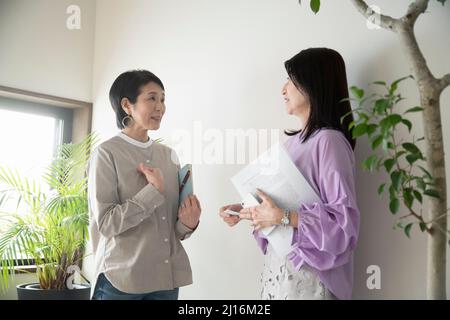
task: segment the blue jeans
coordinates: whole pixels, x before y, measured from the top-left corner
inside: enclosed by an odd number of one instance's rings
[[[148,293],[138,294],[125,293],[117,289],[111,284],[102,272],[98,277],[93,296],[92,295],[92,300],[178,300],[179,287],[172,290],[165,290],[152,292]]]

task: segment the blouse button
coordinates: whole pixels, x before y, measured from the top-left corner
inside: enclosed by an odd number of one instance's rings
[[[162,220],[165,220],[167,218],[164,216],[163,215]]]
[[[165,260],[164,263],[168,264],[170,262],[167,260]]]

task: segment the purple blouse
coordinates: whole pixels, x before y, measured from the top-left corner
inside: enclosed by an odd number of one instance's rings
[[[294,249],[287,255],[297,271],[305,263],[316,270],[317,274],[326,287],[339,299],[351,299],[353,282],[353,252],[355,248],[358,236],[360,215],[356,200],[355,179],[355,163],[354,154],[350,144],[340,131],[332,129],[322,129],[317,131],[305,142],[301,143],[300,134],[291,137],[284,143],[288,153],[299,170],[320,196],[322,203],[300,203],[298,210],[298,226],[295,230],[292,242]],[[268,242],[260,232],[254,232],[255,239],[265,255]]]

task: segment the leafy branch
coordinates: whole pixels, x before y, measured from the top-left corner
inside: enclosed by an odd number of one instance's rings
[[[390,198],[389,205],[390,212],[394,215],[399,211],[401,203],[407,208],[409,214],[398,219],[396,226],[403,229],[406,235],[410,237],[411,228],[417,223],[422,231],[431,232],[430,224],[434,221],[426,221],[421,211],[416,210],[415,203],[422,205],[425,196],[440,198],[439,192],[434,188],[435,182],[432,176],[424,166],[426,159],[418,145],[425,137],[417,139],[413,136],[410,141],[398,141],[396,134],[398,126],[404,126],[410,134],[413,126],[407,116],[412,113],[422,112],[423,108],[419,106],[411,107],[401,114],[396,112],[396,105],[405,99],[397,92],[398,86],[402,81],[413,77],[407,76],[396,80],[389,85],[382,81],[374,81],[373,85],[381,86],[385,92],[381,94],[376,93],[366,96],[364,90],[356,86],[350,88],[353,98],[348,99],[358,103],[358,107],[343,116],[341,122],[351,114],[355,114],[355,120],[348,124],[354,138],[367,136],[373,153],[363,161],[363,168],[371,172],[378,171],[383,168],[391,179],[378,187],[379,196],[387,189]],[[409,219],[408,224],[402,222]]]

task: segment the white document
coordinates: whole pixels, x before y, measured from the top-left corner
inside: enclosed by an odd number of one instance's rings
[[[259,188],[271,197],[279,208],[297,211],[300,203],[322,202],[317,192],[313,189],[292,161],[284,147],[277,143],[230,179],[242,198],[244,207],[255,206],[258,202],[255,189]],[[261,230],[279,256],[284,258],[291,250],[291,243],[293,235],[293,227],[273,226]],[[254,201],[250,200],[251,196],[255,197]]]

